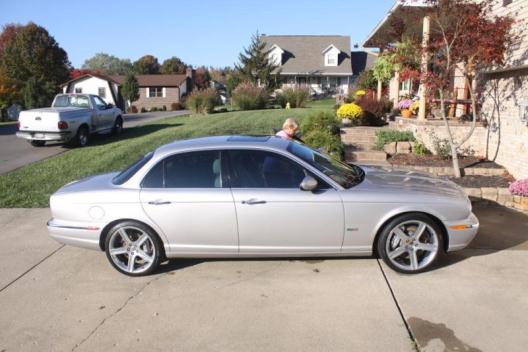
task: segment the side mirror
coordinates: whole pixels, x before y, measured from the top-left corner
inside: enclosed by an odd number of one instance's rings
[[[110,109],[114,107],[113,104],[107,104],[106,107],[108,109]]]
[[[318,187],[318,183],[316,179],[310,176],[305,176],[300,185],[300,189],[304,191],[313,191]]]

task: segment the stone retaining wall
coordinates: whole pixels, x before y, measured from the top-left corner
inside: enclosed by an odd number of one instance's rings
[[[511,194],[507,188],[481,187],[483,188],[464,188],[465,193],[469,196],[472,201],[491,201],[507,207],[525,211],[528,211],[528,197],[515,196]]]

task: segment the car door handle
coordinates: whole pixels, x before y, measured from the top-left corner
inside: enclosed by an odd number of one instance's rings
[[[159,200],[155,200],[153,201],[149,201],[148,204],[155,205],[164,205],[172,203],[169,201]]]
[[[256,198],[252,198],[247,200],[242,200],[241,203],[244,204],[252,205],[259,204],[264,204],[267,202],[263,200],[254,199]]]

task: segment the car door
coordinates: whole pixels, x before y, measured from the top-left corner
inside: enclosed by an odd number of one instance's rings
[[[168,156],[151,169],[142,182],[140,198],[144,211],[163,231],[169,241],[171,253],[192,256],[236,255],[238,251],[238,243],[236,215],[232,194],[225,180],[222,170],[223,159],[221,151],[197,151],[181,153]]]
[[[92,96],[95,104],[96,124],[97,124],[96,129],[98,131],[112,128],[114,123],[114,113],[113,109],[108,109],[106,103],[102,99],[97,96]]]
[[[302,191],[299,185],[306,175],[314,176],[294,160],[274,152],[262,150],[229,150],[229,156],[231,189],[235,203],[238,223],[239,249],[241,255],[257,254],[264,255],[305,255],[321,253],[338,253],[341,249],[344,231],[344,219],[342,201],[337,191],[319,179],[319,188],[315,191]]]

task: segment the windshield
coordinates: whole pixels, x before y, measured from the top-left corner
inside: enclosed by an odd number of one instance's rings
[[[329,177],[344,188],[348,189],[362,182],[364,178],[364,172],[360,167],[353,165],[351,166],[336,160],[327,155],[316,151],[304,145],[297,142],[290,142],[287,150],[311,165]]]
[[[54,104],[53,102],[53,107],[72,107],[89,108],[90,106],[89,101],[89,97],[84,95],[58,95],[55,99]]]
[[[112,182],[116,185],[121,185],[127,181],[140,169],[151,159],[154,154],[155,153],[151,152],[147,154],[142,158],[138,160],[128,167],[126,168],[113,178]]]

